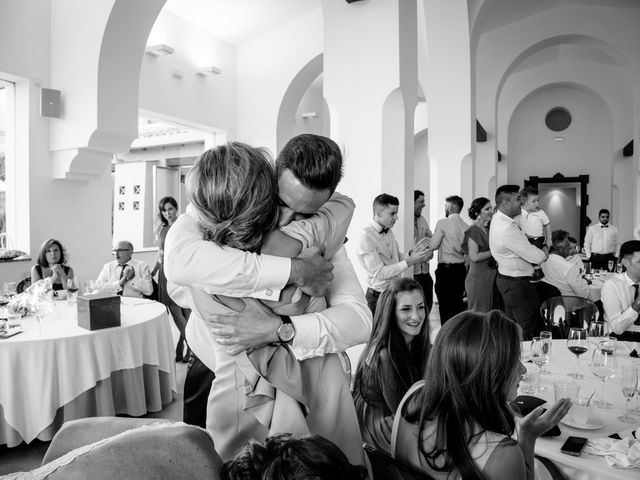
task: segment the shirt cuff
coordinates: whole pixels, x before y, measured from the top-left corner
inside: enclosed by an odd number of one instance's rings
[[[290,346],[295,356],[298,360],[302,360],[316,356],[315,349],[309,346],[314,345],[318,345],[320,333],[318,327],[318,323],[313,313],[308,313],[291,317],[292,323],[295,329],[295,336]]]
[[[291,268],[291,259],[287,258],[270,255],[261,255],[262,266],[261,267],[261,274],[255,287],[255,292],[252,297],[263,300],[271,300],[275,301],[279,300],[281,291],[286,285],[289,279]]]

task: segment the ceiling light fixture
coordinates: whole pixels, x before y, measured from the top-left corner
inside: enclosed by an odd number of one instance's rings
[[[145,53],[155,57],[168,55],[173,54],[175,50],[171,47],[165,44],[160,44],[156,45],[148,46],[145,49]]]
[[[561,136],[557,136],[553,138],[553,141],[560,142],[564,141],[565,139],[565,138]]]
[[[304,119],[319,118],[319,116],[317,112],[307,112],[309,113],[304,113],[300,116]]]
[[[219,75],[223,72],[222,71],[221,69],[214,66],[207,66],[196,71],[197,75],[204,76],[208,76]]]

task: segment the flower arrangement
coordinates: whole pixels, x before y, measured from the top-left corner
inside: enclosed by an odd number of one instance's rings
[[[52,288],[51,278],[46,278],[36,282],[22,293],[13,297],[6,308],[11,312],[22,316],[35,315],[40,315],[53,309]]]

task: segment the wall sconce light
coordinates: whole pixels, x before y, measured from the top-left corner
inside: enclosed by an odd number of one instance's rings
[[[309,113],[304,113],[300,116],[304,119],[320,118],[317,112],[307,112]]]
[[[172,76],[173,76],[180,79],[183,78],[184,74],[184,71],[181,69],[177,67],[173,67],[171,71]]]
[[[555,136],[557,137],[553,137],[553,141],[557,142],[561,142],[565,140],[565,138],[561,136]]]
[[[214,66],[207,66],[196,71],[197,75],[204,76],[208,76],[219,75],[223,72],[222,71],[221,69]]]
[[[145,49],[145,53],[155,57],[168,55],[173,54],[175,50],[171,47],[165,44],[157,44],[159,45],[147,46]]]

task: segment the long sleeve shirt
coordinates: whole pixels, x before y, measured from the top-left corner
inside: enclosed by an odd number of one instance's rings
[[[574,296],[585,298],[589,298],[589,286],[586,280],[580,274],[578,267],[559,255],[552,253],[548,258],[541,266],[544,276],[543,281],[556,287],[560,291],[561,295]]]
[[[443,219],[439,220],[436,224],[431,241],[430,249],[433,251],[438,250],[438,263],[465,263],[465,257],[462,247],[464,240],[464,233],[470,227],[456,212]]]
[[[526,236],[520,229],[516,221],[498,210],[492,218],[489,235],[490,248],[492,255],[497,262],[499,273],[506,276],[519,277],[530,276],[534,273],[532,264],[540,264],[545,258],[545,253],[541,250],[530,244]]]
[[[599,223],[589,227],[586,232],[584,247],[587,258],[591,257],[592,253],[601,254],[607,254],[612,253],[617,257],[619,257],[620,247],[620,241],[617,227],[611,224],[605,225]]]
[[[640,332],[640,325],[634,325],[634,323],[639,317],[639,313],[631,307],[634,300],[635,293],[634,282],[625,272],[620,274],[614,274],[604,283],[601,294],[601,299],[603,304],[605,320],[609,323],[611,330],[618,335],[628,331]]]
[[[143,298],[144,295],[151,295],[153,291],[153,287],[149,268],[147,264],[133,259],[130,259],[126,264],[121,265],[115,260],[104,265],[97,279],[102,285],[99,290],[115,294],[122,290],[122,296]],[[134,270],[135,276],[122,287],[120,285],[121,272],[127,266],[131,266]]]
[[[419,241],[425,238],[431,238],[433,235],[426,220],[423,216],[414,217],[414,249]],[[429,273],[429,260],[414,264],[414,274],[425,274]]]
[[[326,246],[327,252],[338,249],[332,258],[334,278],[326,296],[327,308],[318,312],[304,314],[290,317],[297,332],[291,345],[296,358],[303,359],[343,351],[349,347],[365,342],[370,334],[372,319],[365,298],[350,261],[342,245],[354,203],[347,197],[337,193],[310,219],[293,222],[282,230],[302,241],[304,246]],[[278,301],[280,291],[287,283],[290,271],[290,259],[273,256],[251,254],[203,240],[197,221],[188,210],[172,225],[165,242],[165,271],[169,282],[168,287],[169,294],[179,304],[186,307],[192,306],[188,287],[201,288],[209,293],[238,297],[251,297]],[[192,347],[190,338],[196,343],[210,336],[205,330],[205,322],[189,322],[187,326],[187,337]],[[211,368],[204,349],[194,349],[199,358]],[[313,235],[323,235],[322,242],[316,242]]]
[[[372,220],[364,229],[361,235],[357,249],[357,255],[360,262],[366,273],[366,283],[369,288],[381,292],[387,288],[391,280],[400,276],[409,266],[402,256],[396,239],[391,229],[382,234],[382,227],[376,222]]]

